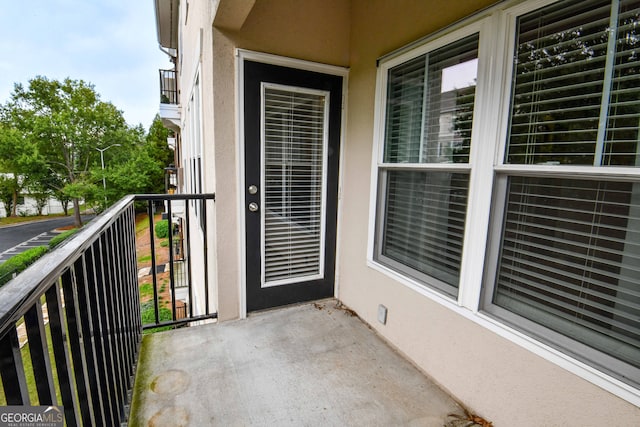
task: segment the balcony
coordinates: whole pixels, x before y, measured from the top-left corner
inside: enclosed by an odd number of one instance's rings
[[[63,405],[67,425],[253,425],[403,425],[442,426],[449,413],[462,413],[462,409],[337,300],[330,299],[253,314],[248,319],[218,323],[210,286],[207,246],[195,247],[199,239],[190,239],[201,228],[201,221],[189,222],[191,206],[198,203],[204,216],[213,209],[213,195],[128,196],[99,217],[57,250],[48,254],[0,290],[0,371],[2,379],[1,405]],[[156,211],[163,203],[172,224],[167,237],[169,251],[162,277],[154,238],[150,239],[151,265],[141,269],[140,244],[135,237],[145,225],[154,231]],[[136,226],[136,208],[145,204],[150,223]],[[173,203],[183,203],[185,215],[174,222]],[[202,253],[205,265],[195,265],[190,253]],[[152,305],[150,320],[141,313],[141,305]],[[168,330],[145,335],[142,331],[161,327]],[[168,293],[169,301],[159,302]]]
[[[174,130],[178,130],[180,123],[180,113],[179,96],[176,75],[176,70],[163,70],[159,70],[160,94],[160,102],[159,115],[165,126]]]

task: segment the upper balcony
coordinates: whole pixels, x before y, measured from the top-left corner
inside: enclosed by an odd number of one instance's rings
[[[177,85],[176,72],[175,70],[161,70],[159,72],[160,94],[160,104],[159,115],[165,126],[171,129],[178,130],[180,123],[180,112],[179,97]]]
[[[0,405],[63,405],[66,425],[232,425],[405,425],[442,426],[450,413],[462,414],[462,409],[361,321],[355,313],[333,299],[257,313],[244,320],[217,323],[213,281],[209,279],[210,253],[200,238],[190,238],[201,232],[207,237],[207,221],[189,221],[191,207],[197,204],[202,217],[213,211],[213,195],[156,195],[127,197],[88,224],[68,242],[47,255],[0,289],[0,370],[2,381]],[[162,241],[152,238],[163,203],[172,224]],[[140,221],[140,204],[146,204],[147,221]],[[184,203],[184,214],[176,215],[173,204]],[[160,327],[171,330],[143,335],[143,331]]]

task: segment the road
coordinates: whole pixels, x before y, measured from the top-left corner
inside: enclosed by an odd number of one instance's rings
[[[6,261],[9,257],[35,246],[45,245],[57,234],[54,230],[61,227],[72,225],[74,221],[73,216],[68,216],[42,221],[23,223],[15,225],[0,227],[0,263]],[[93,215],[83,215],[82,217],[84,224],[92,218]]]

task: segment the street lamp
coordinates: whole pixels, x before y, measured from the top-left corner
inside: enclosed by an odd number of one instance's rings
[[[103,177],[102,179],[103,183],[104,193],[105,209],[107,204],[106,185],[106,179],[104,169],[105,169],[104,164],[104,157],[103,152],[112,147],[118,146],[122,145],[117,143],[108,146],[104,148],[96,148],[96,150],[100,152],[101,162],[102,173]]]

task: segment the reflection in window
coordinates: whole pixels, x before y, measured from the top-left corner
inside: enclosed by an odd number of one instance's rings
[[[384,161],[388,163],[468,163],[477,70],[477,55],[478,35],[476,34],[444,47],[401,64],[391,69],[388,76],[386,139]]]
[[[522,177],[510,177],[502,240],[502,253],[494,293],[494,303],[570,337],[640,367],[640,211],[640,185],[636,183],[588,180]]]
[[[477,72],[478,34],[474,34],[391,68],[388,73],[384,161],[388,164],[380,168],[380,197],[385,201],[378,211],[377,260],[394,269],[452,296],[457,295],[462,254],[469,183],[469,171],[458,167],[454,170],[443,170],[442,163],[469,164],[469,157]],[[434,164],[440,164],[438,170],[430,169]],[[423,164],[417,169],[414,164]]]
[[[640,47],[640,1],[621,1],[619,9],[611,5],[610,1],[592,0],[578,3],[571,1],[560,2],[521,17],[518,21],[518,36],[514,61],[514,83],[512,97],[510,133],[506,161],[513,164],[561,164],[638,166],[638,125],[640,118],[640,63],[636,52]],[[615,23],[615,28],[610,28],[611,21]]]

